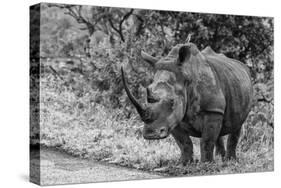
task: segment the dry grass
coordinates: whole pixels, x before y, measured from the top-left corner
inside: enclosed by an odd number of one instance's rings
[[[216,157],[215,163],[193,163],[184,167],[179,167],[179,162],[180,152],[176,144],[171,136],[167,139],[156,141],[148,141],[143,139],[141,134],[142,124],[135,115],[129,119],[123,118],[122,110],[111,110],[93,102],[95,97],[96,93],[82,85],[76,86],[84,88],[83,95],[78,95],[67,87],[50,75],[41,79],[41,116],[40,120],[41,124],[41,131],[40,136],[42,145],[60,148],[73,155],[85,158],[91,158],[121,165],[151,171],[153,170],[162,171],[176,176],[181,175],[195,175],[218,174],[268,171],[272,171],[274,167],[273,162],[273,129],[262,122],[257,122],[253,125],[253,119],[259,108],[254,109],[245,124],[242,133],[237,153],[239,160],[235,161],[222,162],[220,158]],[[195,158],[199,160],[199,139],[193,139],[195,147]],[[74,89],[79,92],[79,87]]]

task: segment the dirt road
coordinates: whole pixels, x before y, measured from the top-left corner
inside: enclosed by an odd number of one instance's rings
[[[132,169],[125,168],[89,160],[77,158],[62,152],[52,149],[46,148],[42,148],[40,153],[41,161],[41,185],[61,184],[84,183],[95,182],[114,181],[131,180],[140,179],[144,179],[161,178],[162,176],[156,174],[152,174]]]

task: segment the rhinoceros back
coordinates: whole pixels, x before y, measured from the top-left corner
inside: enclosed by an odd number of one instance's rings
[[[209,48],[207,48],[201,52],[205,57],[208,63],[216,75],[221,88],[224,94],[226,102],[226,107],[224,117],[224,124],[222,132],[228,133],[231,130],[240,128],[242,124],[246,119],[251,107],[252,103],[252,92],[253,92],[250,74],[248,68],[242,63],[236,60],[227,57],[221,54],[217,54]]]

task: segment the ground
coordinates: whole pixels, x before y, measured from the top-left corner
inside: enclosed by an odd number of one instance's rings
[[[123,167],[119,167],[115,165],[106,164],[104,163],[91,160],[77,158],[55,149],[47,148],[43,147],[40,154],[41,160],[41,185],[67,184],[76,183],[102,182],[109,181],[117,181],[128,180],[145,179],[158,178],[165,177],[160,175],[136,170]]]

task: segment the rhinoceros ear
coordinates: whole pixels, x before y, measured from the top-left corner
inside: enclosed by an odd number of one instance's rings
[[[189,46],[182,46],[181,48],[180,46],[178,57],[178,65],[179,65],[181,66],[186,60],[190,58],[190,54],[191,54]]]
[[[148,54],[142,51],[141,53],[141,57],[152,66],[155,67],[155,65],[159,59]]]

